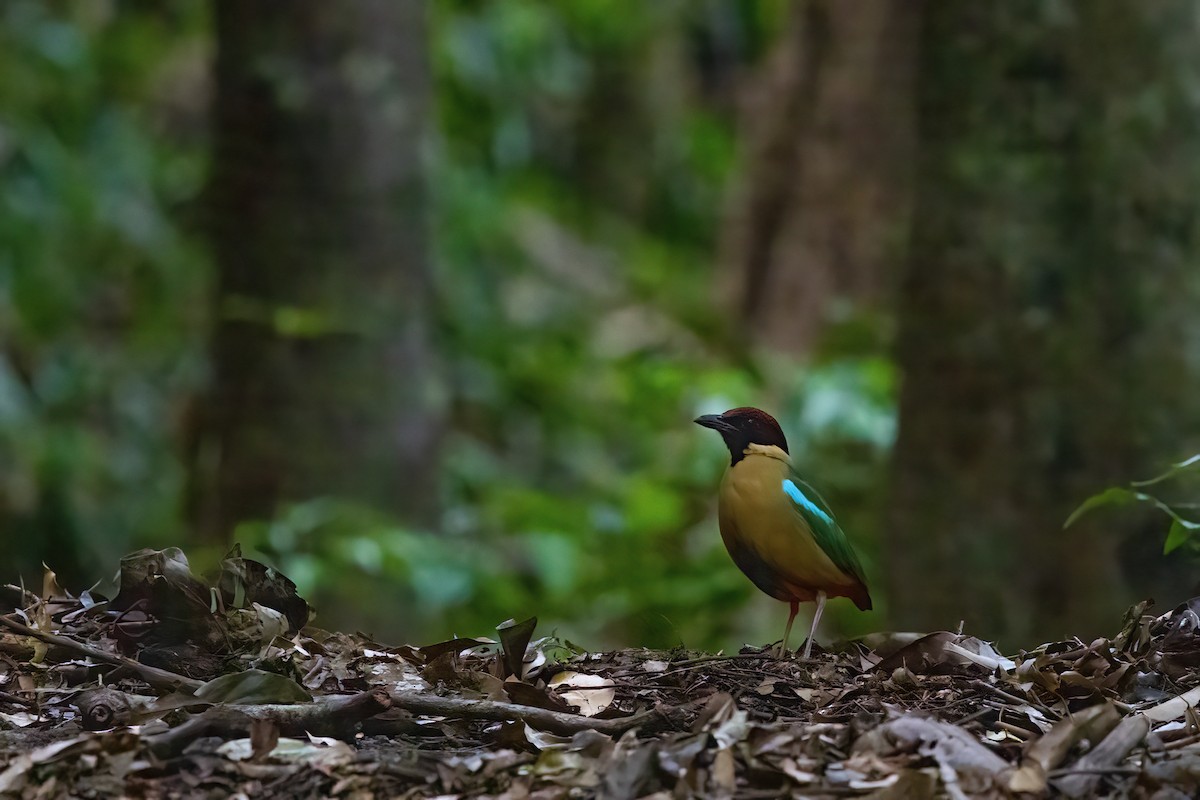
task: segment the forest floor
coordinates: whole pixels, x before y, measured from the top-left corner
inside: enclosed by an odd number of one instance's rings
[[[306,628],[308,609],[286,577],[234,553],[214,587],[193,576],[179,550],[141,551],[122,560],[121,592],[111,600],[66,595],[49,574],[40,594],[13,586],[0,587],[0,797],[496,797],[511,798],[866,797],[879,798],[1057,796],[1196,797],[1200,788],[1200,600],[1155,617],[1135,607],[1112,639],[1050,643],[1009,657],[963,633],[878,634],[803,658],[750,647],[731,655],[639,650],[580,654],[551,638],[534,638],[535,620],[500,626],[498,640],[457,639],[423,647],[387,647],[358,636]]]

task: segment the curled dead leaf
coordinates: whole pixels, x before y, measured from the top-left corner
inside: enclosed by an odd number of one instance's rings
[[[566,691],[559,692],[559,696],[570,705],[578,707],[582,716],[594,716],[608,707],[615,698],[615,687],[611,680],[599,676],[563,670],[552,677],[548,684],[550,688],[571,687]]]

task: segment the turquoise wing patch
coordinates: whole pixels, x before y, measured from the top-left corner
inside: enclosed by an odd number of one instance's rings
[[[816,542],[835,565],[845,573],[856,578],[865,585],[864,571],[851,544],[835,520],[829,507],[813,488],[794,475],[782,481],[782,489],[792,501],[793,507],[811,532]]]
[[[794,503],[809,513],[816,515],[828,524],[835,524],[831,516],[812,502],[808,498],[792,479],[784,479],[782,483],[783,490],[787,493]]]

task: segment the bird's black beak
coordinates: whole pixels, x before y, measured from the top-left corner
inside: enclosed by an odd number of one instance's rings
[[[698,417],[693,421],[698,425],[715,430],[721,433],[730,432],[736,428],[719,415],[711,414]]]

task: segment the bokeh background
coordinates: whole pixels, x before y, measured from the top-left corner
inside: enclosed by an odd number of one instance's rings
[[[487,633],[502,619],[538,615],[542,628],[584,646],[729,647],[777,638],[786,607],[759,595],[723,553],[715,525],[715,488],[727,461],[719,438],[691,424],[697,414],[757,404],[781,419],[801,472],[824,493],[865,559],[878,609],[869,615],[832,603],[827,634],[958,626],[1014,649],[1052,638],[1114,631],[1125,605],[1148,596],[1168,605],[1197,592],[1192,539],[1164,555],[1169,518],[1141,505],[1097,509],[1064,531],[1068,513],[1093,492],[1153,475],[1200,448],[1200,25],[1194,3],[1014,0],[705,0],[634,3],[515,0],[263,0],[4,0],[0,23],[0,578],[40,587],[43,561],[76,591],[113,578],[120,555],[140,547],[184,546],[197,570],[215,565],[233,541],[287,573],[319,610],[318,625],[413,642]],[[1183,515],[1198,493],[1185,480],[1155,485]]]

